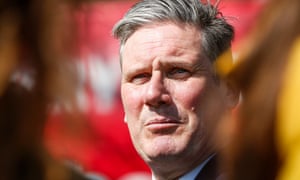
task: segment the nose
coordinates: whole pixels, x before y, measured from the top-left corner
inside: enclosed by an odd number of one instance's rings
[[[146,87],[144,99],[144,103],[149,106],[154,107],[158,107],[165,104],[169,104],[171,101],[171,97],[169,91],[168,93],[168,89],[165,84],[162,76],[160,72],[154,72],[152,75],[147,87]]]

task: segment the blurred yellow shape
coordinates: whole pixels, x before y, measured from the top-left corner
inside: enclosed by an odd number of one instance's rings
[[[215,67],[218,74],[222,76],[222,77],[227,75],[233,68],[233,59],[231,49],[230,49],[226,51],[219,57],[218,58],[215,63]]]
[[[278,177],[279,180],[300,180],[300,115],[300,37],[295,42],[294,46],[292,47],[289,61],[287,65],[285,75],[283,80],[283,84],[281,93],[279,97],[278,112],[277,132],[277,136],[279,152],[283,159],[284,159],[283,166],[280,171]]]

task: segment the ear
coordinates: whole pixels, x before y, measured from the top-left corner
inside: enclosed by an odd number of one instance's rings
[[[240,92],[236,86],[231,82],[227,80],[222,80],[221,85],[221,89],[223,94],[224,100],[225,105],[230,109],[232,109],[238,105],[240,97]]]

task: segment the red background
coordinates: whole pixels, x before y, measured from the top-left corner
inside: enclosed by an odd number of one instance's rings
[[[150,170],[140,158],[135,151],[132,145],[126,125],[123,120],[124,113],[122,109],[119,92],[119,80],[120,76],[118,58],[118,42],[111,36],[111,30],[113,26],[133,3],[132,1],[95,1],[97,2],[82,4],[74,16],[79,26],[79,41],[80,47],[76,55],[81,81],[78,87],[78,102],[84,112],[87,123],[85,125],[87,130],[80,136],[76,134],[76,130],[66,130],[68,123],[64,122],[64,118],[59,114],[53,114],[49,120],[46,130],[46,144],[52,154],[56,157],[62,159],[67,159],[80,165],[85,171],[97,173],[103,175],[109,179],[119,179],[131,173],[143,172],[150,175]],[[235,39],[233,45],[234,53],[238,54],[237,49],[238,43],[247,33],[255,21],[256,17],[264,2],[258,1],[250,1],[224,0],[219,6],[224,16],[230,17],[229,22],[234,25],[236,32]]]

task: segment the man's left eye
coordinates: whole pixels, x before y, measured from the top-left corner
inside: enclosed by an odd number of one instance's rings
[[[184,79],[190,76],[191,74],[191,72],[183,68],[174,68],[170,70],[168,74],[169,79],[170,78],[179,79]]]

